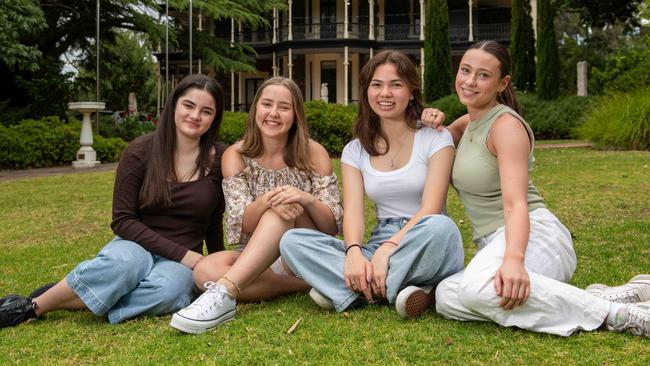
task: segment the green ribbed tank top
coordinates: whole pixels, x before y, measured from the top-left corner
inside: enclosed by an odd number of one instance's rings
[[[493,232],[504,224],[503,202],[497,158],[487,149],[487,139],[492,126],[496,119],[507,112],[520,120],[526,129],[531,141],[531,151],[528,158],[528,206],[529,212],[536,208],[545,207],[543,200],[530,178],[535,160],[533,155],[534,139],[533,132],[527,123],[517,113],[507,106],[500,104],[491,109],[478,120],[470,122],[463,134],[457,148],[452,171],[452,184],[458,193],[473,226],[473,240],[477,239]]]

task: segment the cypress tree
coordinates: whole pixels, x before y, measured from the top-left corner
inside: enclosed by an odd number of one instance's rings
[[[424,45],[425,55],[424,86],[423,91],[425,101],[432,101],[452,93],[451,48],[449,38],[449,22],[447,0],[428,0],[426,10],[425,37]]]
[[[534,91],[536,74],[535,69],[535,40],[533,30],[530,1],[528,0],[513,0],[511,10],[511,21],[512,25],[511,34],[511,42],[510,51],[512,59],[512,66],[511,75],[512,81],[517,90],[524,91]]]
[[[537,60],[538,62],[536,75],[537,89],[537,95],[540,99],[547,100],[555,99],[558,95],[559,89],[559,71],[560,65],[554,25],[554,17],[555,13],[550,0],[537,0],[538,27],[537,30]]]

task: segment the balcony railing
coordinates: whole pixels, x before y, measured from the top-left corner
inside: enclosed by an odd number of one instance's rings
[[[345,23],[314,23],[310,24],[292,24],[292,40],[327,40],[344,38]],[[387,24],[375,26],[375,39],[380,41],[389,40],[419,40],[419,30],[411,24]],[[473,26],[473,41],[492,39],[497,40],[505,40],[510,39],[511,28],[510,23],[496,23],[494,24],[477,24]],[[270,44],[273,38],[272,30],[259,30],[257,31],[242,31],[237,38],[240,42],[251,45]],[[369,40],[369,25],[362,23],[348,23],[348,39],[354,39]],[[449,35],[451,43],[469,41],[469,26],[454,26],[449,29]],[[289,27],[285,25],[278,28],[278,42],[288,41],[288,33]]]

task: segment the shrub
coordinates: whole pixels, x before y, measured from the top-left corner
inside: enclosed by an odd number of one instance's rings
[[[122,151],[128,146],[128,143],[122,139],[118,137],[107,138],[99,135],[95,135],[94,140],[93,147],[96,152],[97,156],[97,160],[103,163],[115,162],[119,161]]]
[[[597,98],[593,97],[581,97],[573,96],[565,97],[552,101],[544,101],[537,98],[534,94],[522,93],[518,93],[518,98],[523,110],[522,115],[531,127],[535,135],[536,139],[565,139],[575,137],[575,128],[583,123],[585,118],[585,111],[587,111]],[[449,124],[459,117],[467,113],[466,107],[461,103],[456,95],[451,95],[437,100],[427,105],[442,110],[446,115],[445,124]]]
[[[99,130],[99,134],[107,138],[118,137],[125,141],[131,141],[138,137],[151,132],[155,130],[155,125],[150,121],[146,120],[144,115],[132,115],[124,118],[117,122],[113,116],[102,116],[100,119]]]
[[[352,127],[354,119],[356,115],[356,109],[352,106],[346,106],[335,104],[331,104],[318,100],[313,100],[305,103],[305,111],[310,131],[311,138],[319,142],[331,154],[336,155],[340,155],[346,143],[352,139]]]
[[[592,68],[592,78],[590,81],[590,88],[596,92],[616,93],[623,92],[631,92],[644,87],[650,86],[650,36],[646,36],[644,40],[646,47],[632,48],[624,49],[608,56],[604,66],[600,69],[596,67]]]
[[[576,128],[584,122],[586,113],[598,98],[592,97],[584,97],[572,96],[562,97],[552,101],[544,101],[531,94],[519,93],[518,95],[520,103],[522,106],[522,115],[532,128],[536,139],[563,139],[574,138],[576,135]]]
[[[424,84],[423,93],[426,100],[434,100],[450,94],[452,92],[453,82],[451,59],[451,48],[449,38],[449,25],[448,6],[446,0],[428,0],[426,7],[425,43],[424,44],[425,59]]]
[[[595,143],[597,147],[604,148],[650,150],[650,87],[645,87],[631,94],[621,93],[615,94],[605,100],[589,114],[586,121],[579,129],[580,136],[590,140]]]
[[[79,148],[80,122],[72,119],[70,123],[64,123],[57,117],[46,117],[39,120],[23,120],[17,124],[6,127],[0,127],[0,168],[20,169],[46,167],[67,164],[76,159],[76,152]],[[94,149],[98,149],[98,160],[106,162],[111,161],[116,161],[127,143],[117,139],[104,139],[95,135]]]
[[[247,113],[239,112],[229,112],[224,112],[223,120],[221,125],[219,137],[219,141],[229,144],[233,144],[234,143],[242,138],[245,130],[247,118]]]

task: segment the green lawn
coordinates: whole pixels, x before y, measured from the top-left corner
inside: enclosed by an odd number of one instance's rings
[[[29,324],[0,330],[0,364],[153,364],[455,364],[650,365],[650,340],[606,332],[582,333],[566,338],[500,327],[490,323],[465,323],[446,320],[431,311],[415,321],[402,321],[392,308],[385,306],[368,307],[343,314],[322,311],[311,302],[307,295],[301,294],[266,303],[239,305],[237,320],[204,335],[191,336],[178,333],[168,326],[169,317],[138,319],[114,326],[86,312],[55,312]],[[583,288],[593,282],[620,283],[641,272],[650,272],[650,153],[598,151],[586,149],[538,150],[534,179],[548,205],[573,233],[579,261],[573,284]],[[13,292],[26,294],[42,283],[60,279],[79,262],[92,257],[112,236],[109,228],[113,173],[92,173],[0,182],[0,296]],[[468,260],[474,252],[470,237],[470,226],[453,191],[448,202],[449,213],[462,229]],[[293,334],[287,335],[287,329],[299,318],[303,320]]]

